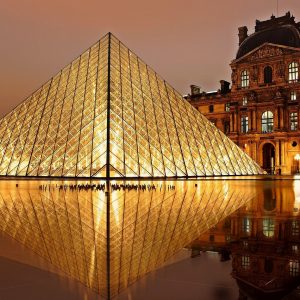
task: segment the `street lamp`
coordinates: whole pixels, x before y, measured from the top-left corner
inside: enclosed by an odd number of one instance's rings
[[[297,173],[299,173],[299,169],[300,169],[299,165],[300,159],[300,154],[296,154],[294,158],[297,162]]]

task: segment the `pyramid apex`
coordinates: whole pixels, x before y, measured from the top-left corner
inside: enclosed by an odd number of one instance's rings
[[[74,60],[23,102],[9,114],[0,120],[0,176],[7,176],[109,178],[119,177],[132,178],[221,176],[222,175],[250,175],[263,173],[260,167],[253,161],[238,147],[189,104],[163,79],[115,37],[112,33],[108,32],[105,36]]]

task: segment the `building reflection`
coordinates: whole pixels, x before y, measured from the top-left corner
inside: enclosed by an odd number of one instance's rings
[[[213,250],[221,253],[221,260],[228,260],[230,252],[232,259],[232,275],[237,281],[240,291],[240,299],[280,299],[300,285],[300,205],[299,190],[300,182],[289,180],[282,181],[265,181],[256,186],[256,197],[235,212],[192,243],[193,255],[197,255],[201,251]]]
[[[206,231],[218,223],[252,198],[254,181],[222,180],[216,180],[135,182],[100,182],[107,185],[105,189],[94,189],[92,181],[18,181],[0,181],[0,229],[50,262],[70,277],[77,280],[98,293],[104,298],[112,298],[147,273],[160,267],[173,255]],[[130,184],[137,188],[125,188],[121,185]],[[112,188],[115,183],[118,188]],[[147,188],[141,188],[141,184]]]

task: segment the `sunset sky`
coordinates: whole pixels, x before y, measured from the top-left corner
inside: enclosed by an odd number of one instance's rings
[[[108,1],[96,0],[0,0],[0,117],[5,114],[86,49],[109,31],[116,35],[119,39],[139,56],[182,94],[189,93],[189,84],[197,84],[207,91],[218,89],[220,79],[230,80],[230,62],[235,56],[238,46],[238,27],[245,25],[253,32],[256,19],[264,20],[276,13],[277,0],[253,0],[249,1],[239,0],[216,1],[202,0],[153,0],[149,1],[139,0]],[[280,0],[279,5],[279,16],[289,11],[300,21],[300,0]]]

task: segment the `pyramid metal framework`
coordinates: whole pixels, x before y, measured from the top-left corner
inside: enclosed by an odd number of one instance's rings
[[[0,180],[0,230],[26,246],[70,277],[79,281],[105,298],[110,299],[148,273],[160,267],[173,255],[254,197],[256,181],[252,180],[187,180],[171,182],[165,181],[145,182],[145,184],[155,185],[156,189],[146,190],[121,190],[105,192],[93,189],[83,190],[60,189],[56,187],[65,183],[54,180],[45,182],[30,180]],[[86,184],[77,180],[73,182],[68,180],[68,184]],[[44,190],[39,189],[40,183],[48,185]],[[174,185],[174,189],[168,189],[169,184]],[[129,184],[137,184],[140,182],[132,182]]]
[[[260,167],[237,146],[232,142],[156,73],[116,38],[109,33],[63,69],[12,111],[0,120],[0,176],[89,177],[105,178],[124,177],[129,178],[154,177],[186,177],[232,175],[249,175],[262,173]]]

